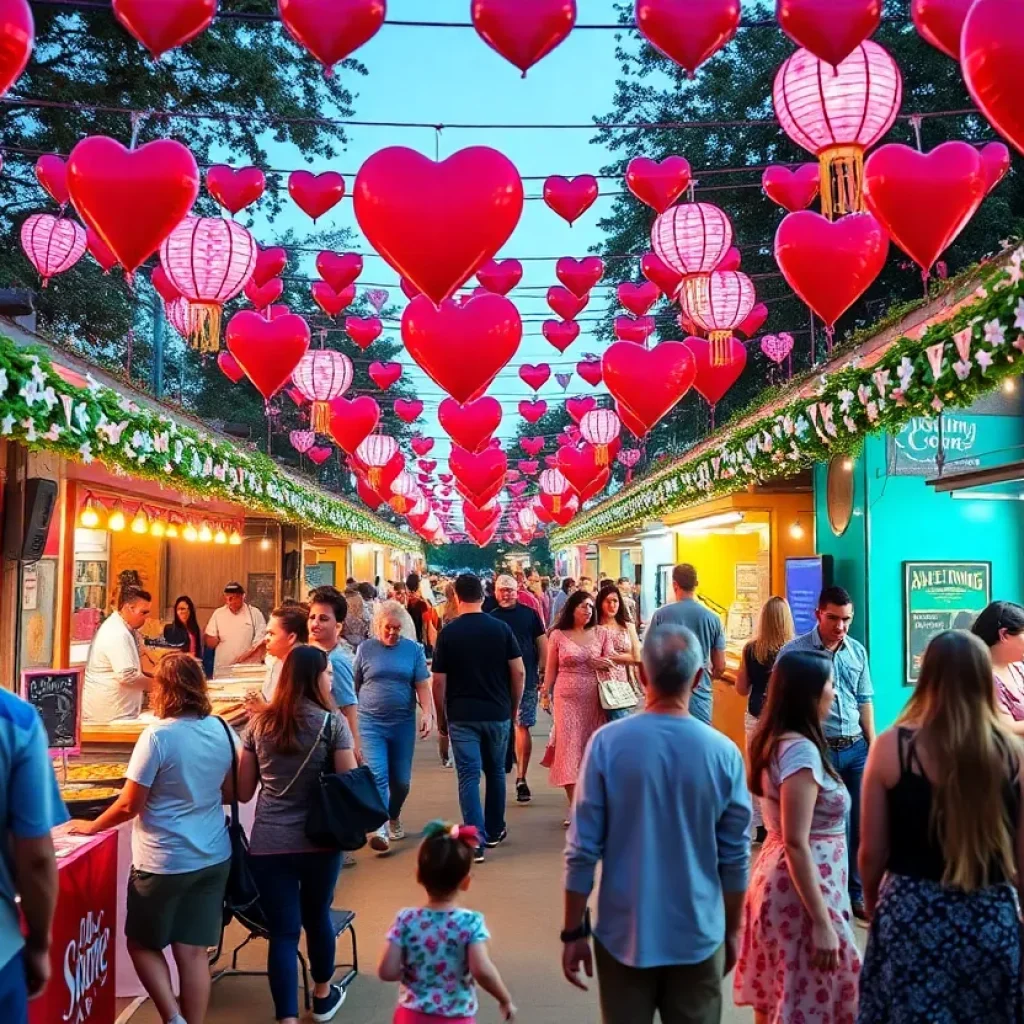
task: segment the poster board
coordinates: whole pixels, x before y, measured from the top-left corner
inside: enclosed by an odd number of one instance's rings
[[[81,667],[68,669],[41,669],[21,672],[20,695],[37,710],[43,722],[51,755],[60,754],[78,755],[81,749],[82,694],[84,671]]]
[[[909,561],[903,563],[904,580],[903,593],[905,650],[905,683],[911,685],[918,680],[921,659],[928,642],[936,635],[948,629],[966,629],[991,600],[991,561]]]
[[[821,591],[832,583],[832,556],[787,557],[785,564],[785,585],[786,599],[790,606],[797,636],[803,635],[814,629],[817,623],[815,613]]]
[[[268,621],[275,606],[276,586],[276,573],[249,573],[247,578],[246,599],[251,606],[259,609],[263,615],[265,620]]]

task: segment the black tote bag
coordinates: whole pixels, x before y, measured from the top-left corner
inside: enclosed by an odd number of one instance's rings
[[[231,849],[230,867],[224,902],[223,920],[226,926],[234,916],[245,922],[263,917],[258,905],[259,893],[250,870],[248,840],[240,821],[237,796],[238,788],[238,760],[232,729],[223,719],[218,718],[225,731],[231,749],[233,788],[230,815],[227,820]]]

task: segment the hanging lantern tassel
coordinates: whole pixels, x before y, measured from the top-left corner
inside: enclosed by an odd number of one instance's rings
[[[311,429],[320,434],[328,435],[331,417],[331,408],[329,402],[323,401],[315,401],[312,403],[311,418]]]
[[[859,145],[828,146],[819,154],[820,174],[820,191],[823,213],[830,221],[844,215],[865,210],[863,197],[864,161],[864,148]]]
[[[219,352],[220,347],[222,311],[222,305],[214,303],[195,302],[191,304],[192,316],[192,330],[190,338],[190,346],[202,354]]]
[[[369,468],[368,475],[369,484],[374,490],[378,490],[382,484],[383,476],[383,468],[381,467],[373,466]]]
[[[712,365],[717,366],[724,366],[731,362],[731,348],[732,332],[728,330],[717,330],[709,332],[709,339],[711,343]]]
[[[559,513],[561,510],[561,497],[558,493],[551,496],[552,499],[551,504],[553,513]]]
[[[609,446],[604,444],[599,444],[594,447],[594,457],[595,465],[601,466],[605,466],[609,465]]]

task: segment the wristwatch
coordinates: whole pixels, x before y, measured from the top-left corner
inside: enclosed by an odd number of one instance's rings
[[[577,928],[570,930],[563,930],[560,934],[560,939],[563,944],[572,943],[581,940],[590,938],[592,934],[590,909],[586,908],[583,921]]]

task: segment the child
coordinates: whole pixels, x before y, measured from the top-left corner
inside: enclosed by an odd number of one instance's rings
[[[377,971],[381,980],[402,982],[393,1024],[474,1024],[478,1003],[475,981],[497,1000],[504,1020],[513,1020],[516,1011],[508,991],[489,956],[486,941],[490,938],[481,913],[457,906],[458,894],[469,889],[474,856],[481,843],[476,827],[435,822],[428,824],[419,850],[417,879],[429,896],[425,907],[401,910],[387,935],[388,940]]]

